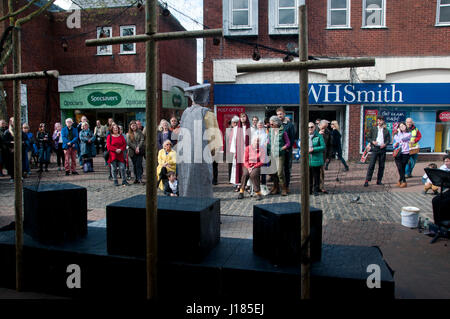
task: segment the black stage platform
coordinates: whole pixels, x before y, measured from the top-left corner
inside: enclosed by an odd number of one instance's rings
[[[91,298],[144,299],[146,295],[146,266],[145,259],[137,257],[111,255],[107,254],[106,228],[89,226],[87,237],[76,241],[58,246],[43,245],[35,241],[29,235],[24,235],[24,290],[35,291],[77,298]],[[254,254],[252,248],[252,239],[221,238],[219,243],[201,263],[190,263],[179,261],[161,262],[158,267],[158,289],[160,299],[221,298],[240,298],[256,300],[291,299],[298,299],[300,295],[300,267],[277,267],[265,259]],[[368,299],[366,298],[394,299],[394,278],[377,247],[323,245],[322,260],[312,264],[311,297],[315,299],[335,298]],[[0,232],[0,286],[13,289],[15,285],[15,231]],[[66,281],[71,273],[67,273],[67,267],[73,263],[81,267],[81,288],[67,289]],[[371,264],[379,265],[381,272],[381,288],[368,289],[366,282],[369,275],[366,268]]]

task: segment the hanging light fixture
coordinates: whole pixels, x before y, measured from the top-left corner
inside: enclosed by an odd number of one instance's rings
[[[166,17],[170,15],[171,13],[169,9],[168,10],[168,5],[165,1],[164,6],[164,7],[162,11],[162,15]]]
[[[68,51],[68,43],[65,37],[63,37],[62,40],[61,45],[65,53],[66,52]]]
[[[258,46],[256,45],[255,44],[254,50],[252,55],[252,59],[255,61],[259,61],[261,57],[261,56],[259,52]]]
[[[213,44],[214,46],[218,46],[220,43],[220,39],[218,38],[213,38]]]
[[[288,54],[283,58],[283,62],[290,62],[294,60],[294,57],[292,55]]]

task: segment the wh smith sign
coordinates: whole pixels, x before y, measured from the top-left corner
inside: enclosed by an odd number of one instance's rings
[[[314,83],[309,85],[309,104],[316,104],[432,104],[450,104],[450,83],[331,83]],[[214,87],[214,105],[223,105],[270,104],[299,104],[299,84],[216,84]]]

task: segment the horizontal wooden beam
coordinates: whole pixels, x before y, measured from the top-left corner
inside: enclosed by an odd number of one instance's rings
[[[144,34],[140,35],[129,36],[115,37],[95,39],[86,40],[85,43],[87,47],[106,45],[120,44],[129,43],[146,42],[152,39],[156,41],[171,40],[193,38],[220,37],[223,35],[222,29],[209,29],[205,30],[183,31],[174,32],[158,33],[151,35]]]
[[[303,62],[297,62],[269,63],[259,63],[245,64],[237,65],[237,73],[248,72],[258,72],[281,71],[297,70],[306,69],[320,69],[335,68],[354,67],[375,66],[375,58],[345,58],[347,59],[325,60],[314,60]]]
[[[30,72],[26,73],[10,74],[6,74],[0,75],[0,81],[23,80],[30,79],[47,78],[49,77],[54,78],[58,78],[60,73],[56,70],[49,70],[51,71],[46,71]]]

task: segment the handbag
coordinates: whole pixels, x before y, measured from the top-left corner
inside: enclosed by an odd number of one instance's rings
[[[399,154],[400,152],[400,148],[397,148],[393,149],[393,150],[392,154],[395,159]]]
[[[418,154],[420,152],[420,148],[418,147],[413,147],[415,148],[410,148],[409,153],[411,155]]]
[[[109,157],[110,153],[109,150],[105,150],[104,153],[104,157],[106,163],[109,159]],[[111,135],[107,136],[110,137],[110,136]]]

